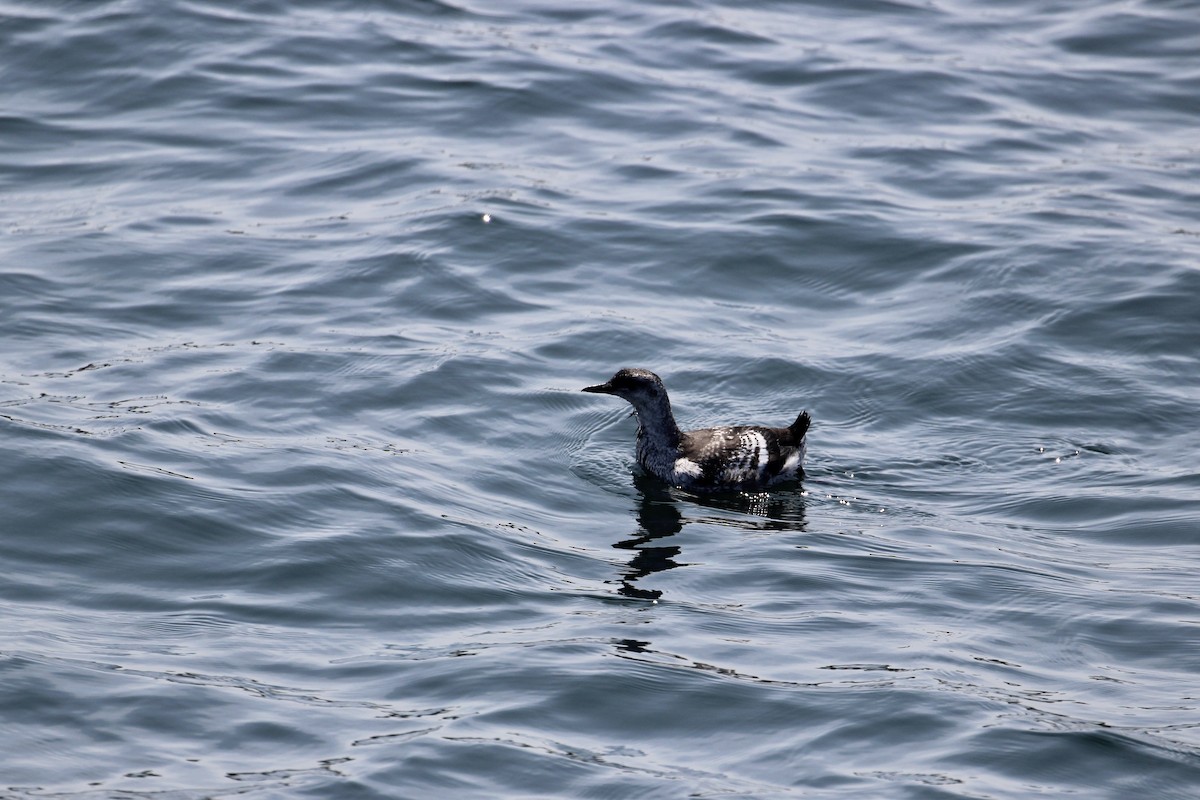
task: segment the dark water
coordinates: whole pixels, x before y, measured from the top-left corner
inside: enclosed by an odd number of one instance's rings
[[[788,2],[741,3],[37,2],[0,2],[0,438],[3,497],[0,543],[0,797],[677,798],[1188,798],[1200,796],[1200,32],[1200,2]],[[634,477],[628,407],[577,391],[623,366],[651,367],[666,378],[684,425],[789,421],[805,406],[815,418],[802,490],[704,501]]]

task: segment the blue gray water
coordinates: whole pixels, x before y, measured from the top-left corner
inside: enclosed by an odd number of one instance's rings
[[[1195,798],[1200,792],[1200,3],[1185,0],[757,2],[175,2],[0,2],[0,615],[0,798],[1027,798]],[[654,369],[668,382],[682,424],[789,423],[803,407],[815,418],[803,486],[769,495],[698,499],[636,476],[628,406],[578,391],[626,365]]]

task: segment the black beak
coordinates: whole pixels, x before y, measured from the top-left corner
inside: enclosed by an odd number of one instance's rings
[[[591,393],[599,393],[612,394],[614,393],[610,383],[602,384],[586,387],[580,391]]]

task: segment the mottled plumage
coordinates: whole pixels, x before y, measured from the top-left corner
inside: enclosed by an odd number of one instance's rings
[[[646,471],[676,486],[699,492],[726,491],[754,491],[804,476],[801,464],[806,448],[806,436],[811,420],[808,412],[802,412],[790,426],[782,428],[758,426],[719,427],[683,432],[677,427],[666,390],[659,377],[646,369],[620,369],[607,383],[583,388],[585,392],[612,394],[633,404],[638,420],[636,459]]]

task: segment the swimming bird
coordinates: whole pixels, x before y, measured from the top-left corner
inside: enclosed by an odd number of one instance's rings
[[[624,399],[633,405],[638,421],[636,444],[637,462],[648,472],[673,485],[693,492],[756,491],[787,481],[803,477],[802,461],[806,450],[806,434],[812,418],[803,410],[790,426],[781,428],[749,425],[681,431],[676,423],[666,389],[658,375],[645,369],[623,368],[605,383],[583,388],[583,392],[610,394]]]

